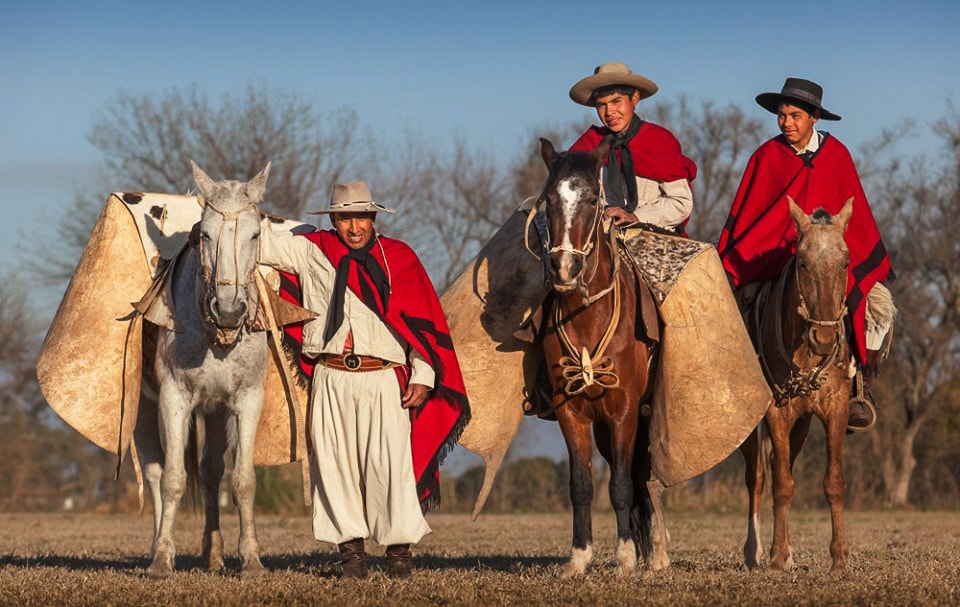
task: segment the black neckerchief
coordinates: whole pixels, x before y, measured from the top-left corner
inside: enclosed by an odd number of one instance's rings
[[[344,306],[351,261],[356,262],[357,267],[366,271],[380,296],[380,300],[383,305],[383,312],[386,313],[390,288],[389,279],[381,266],[370,252],[376,243],[376,233],[374,233],[367,244],[359,249],[353,249],[348,246],[348,252],[340,260],[337,267],[333,294],[330,306],[329,319],[324,332],[324,339],[325,345],[331,340],[344,321]],[[375,302],[366,302],[375,310]],[[361,289],[365,286],[365,282],[360,278]]]
[[[624,207],[627,212],[634,212],[638,204],[637,184],[632,155],[628,146],[630,141],[637,133],[643,121],[634,113],[627,129],[619,133],[610,133],[604,137],[601,143],[607,142],[611,144],[608,160],[609,184],[607,195],[607,206]],[[616,149],[620,149],[620,161],[618,165],[616,153]],[[619,173],[613,169],[618,166],[620,169]],[[624,192],[624,184],[626,189],[626,196]]]

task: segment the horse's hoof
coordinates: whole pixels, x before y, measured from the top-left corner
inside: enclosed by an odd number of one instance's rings
[[[156,561],[150,565],[146,571],[147,576],[159,579],[171,576],[173,572],[172,566],[163,562],[156,562]]]
[[[661,571],[669,568],[670,560],[668,556],[664,555],[665,556],[656,556],[650,559],[647,564],[648,568],[652,571]]]
[[[254,579],[263,576],[267,571],[258,559],[251,561],[243,566],[240,573],[241,579]]]
[[[619,541],[616,550],[617,572],[618,576],[626,576],[631,574],[636,567],[637,562],[636,551],[632,541]]]
[[[571,552],[571,557],[562,574],[563,579],[584,574],[587,566],[592,559],[593,553],[592,545],[588,545],[583,549],[573,548]]]
[[[564,568],[563,572],[561,573],[561,577],[565,579],[582,575],[585,573],[585,567],[579,566],[572,563],[568,563]]]

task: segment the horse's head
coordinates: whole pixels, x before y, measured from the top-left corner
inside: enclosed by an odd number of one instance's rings
[[[218,345],[231,345],[237,341],[245,324],[253,321],[256,315],[259,299],[255,282],[258,260],[260,228],[260,213],[256,205],[262,198],[270,167],[269,163],[257,176],[245,183],[233,180],[214,181],[195,164],[191,162],[195,180],[201,195],[200,203],[203,208],[200,225],[200,268],[203,287],[200,294],[201,311]]]
[[[587,261],[597,244],[603,213],[600,186],[600,170],[609,150],[609,144],[602,144],[593,153],[575,152],[557,152],[549,140],[541,138],[541,154],[549,173],[539,203],[544,205],[547,223],[548,241],[546,245],[549,261],[546,265],[554,288],[558,292],[567,293],[576,289],[586,269]]]
[[[847,311],[845,302],[849,260],[849,251],[843,236],[852,213],[852,198],[847,200],[841,211],[832,216],[820,207],[809,216],[788,196],[790,213],[798,233],[796,256],[796,277],[800,306],[799,312],[807,323],[806,340],[812,350],[822,356],[827,354],[843,340],[843,321]]]

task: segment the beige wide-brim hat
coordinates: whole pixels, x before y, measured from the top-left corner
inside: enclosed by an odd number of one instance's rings
[[[576,103],[590,107],[594,106],[592,97],[594,91],[598,88],[613,85],[620,85],[632,87],[638,91],[641,99],[649,97],[658,92],[658,86],[651,80],[641,75],[632,72],[625,63],[606,63],[595,68],[594,74],[581,79],[570,89],[569,96]]]
[[[395,209],[389,208],[374,201],[366,184],[362,181],[355,181],[335,184],[332,192],[329,209],[307,212],[311,214],[354,213],[381,212],[396,213]]]

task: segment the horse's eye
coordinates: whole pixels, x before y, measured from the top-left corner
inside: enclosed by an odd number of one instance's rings
[[[259,239],[260,235],[259,231],[258,233],[254,233],[251,238],[251,241],[255,241],[255,240]]]
[[[210,235],[206,231],[202,231],[201,234],[201,239],[205,241],[210,241],[211,239]]]

